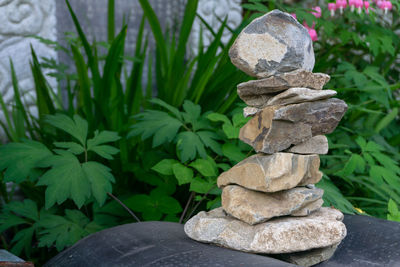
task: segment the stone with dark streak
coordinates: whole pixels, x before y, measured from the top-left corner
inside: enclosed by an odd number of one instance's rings
[[[331,133],[337,126],[347,109],[346,103],[340,99],[333,98],[325,100],[288,105],[286,106],[273,106],[265,108],[257,114],[241,128],[239,138],[253,147],[256,151],[270,154],[287,149],[292,145],[296,145],[304,142],[316,135],[322,135]]]
[[[229,53],[232,63],[247,74],[254,77],[263,78],[282,73],[289,72],[299,69],[303,69],[308,71],[312,71],[315,61],[313,48],[311,39],[307,29],[289,14],[278,10],[274,10],[252,21],[240,34],[230,49]]]
[[[224,187],[228,185],[239,185],[245,188],[257,191],[266,192],[274,192],[291,189],[297,186],[301,186],[318,183],[322,177],[322,173],[319,171],[320,161],[318,155],[302,155],[290,153],[277,153],[270,155],[259,153],[243,160],[230,169],[224,172],[218,177],[217,181],[218,187]]]
[[[267,221],[272,218],[289,215],[292,216],[307,216],[312,212],[317,210],[322,206],[323,202],[322,200],[323,190],[318,188],[298,187],[273,193],[269,193],[259,192],[235,185],[229,185],[223,188],[221,199],[223,209],[230,215],[249,224],[253,225]]]

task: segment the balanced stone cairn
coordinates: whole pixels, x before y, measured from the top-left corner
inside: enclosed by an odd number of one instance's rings
[[[278,258],[303,266],[310,266],[330,258],[339,244],[346,235],[346,226],[342,223],[343,213],[333,208],[322,207],[323,190],[313,186],[322,179],[322,174],[319,170],[320,162],[318,154],[326,154],[328,150],[328,142],[324,134],[329,134],[335,129],[348,107],[344,101],[330,97],[337,94],[334,90],[321,90],[330,78],[327,74],[311,73],[315,62],[312,42],[307,30],[289,14],[274,9],[265,15],[252,21],[240,34],[229,51],[232,63],[246,73],[259,79],[239,84],[237,89],[239,97],[248,105],[244,110],[244,115],[253,117],[240,130],[240,139],[253,147],[258,154],[245,159],[218,177],[218,185],[222,190],[222,207],[206,212],[200,212],[186,223],[184,229],[187,235],[192,239],[246,252],[269,254],[279,254]]]

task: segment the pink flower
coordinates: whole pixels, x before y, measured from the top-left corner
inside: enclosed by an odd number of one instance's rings
[[[366,10],[366,13],[369,14],[369,9],[370,3],[368,1],[364,1],[364,6]]]
[[[351,12],[355,12],[354,11],[356,4],[357,0],[349,0],[349,4]]]
[[[363,0],[355,0],[355,5],[357,9],[358,14],[361,14],[361,9],[363,6]]]
[[[347,1],[345,0],[336,0],[336,7],[340,10],[340,14],[343,14],[343,9],[346,8],[347,4]]]
[[[336,6],[336,4],[334,3],[328,3],[328,9],[330,12],[332,18],[335,14]]]
[[[392,8],[392,4],[391,1],[384,1],[385,5],[384,3],[384,9],[386,15],[389,9],[389,12]]]
[[[297,20],[297,17],[295,13],[291,13],[290,15],[295,19]]]
[[[317,33],[315,29],[311,28],[309,29],[308,30],[309,34],[312,40],[313,41],[317,41],[318,39]]]
[[[322,14],[322,12],[320,6],[317,6],[312,8],[315,12],[312,12],[312,13],[316,18],[320,18]]]

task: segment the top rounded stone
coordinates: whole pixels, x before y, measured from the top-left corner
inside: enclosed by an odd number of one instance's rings
[[[274,75],[293,71],[299,69],[303,69],[308,71],[312,71],[315,61],[312,41],[306,28],[289,14],[278,10],[274,10],[254,20],[241,32],[230,49],[229,55],[233,64],[240,69],[249,75],[260,78],[265,78]]]

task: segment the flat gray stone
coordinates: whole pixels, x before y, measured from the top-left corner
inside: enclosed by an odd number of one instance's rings
[[[207,212],[201,212],[194,216],[184,226],[185,233],[191,238],[200,242],[211,243],[237,250],[256,253],[275,254],[297,252],[318,248],[331,246],[340,243],[346,235],[346,226],[342,223],[343,215],[339,210],[324,207],[306,217],[279,217],[257,225],[250,225],[234,218],[226,214],[222,208],[218,208]]]
[[[247,104],[251,106],[261,106],[267,102],[267,100],[279,93],[290,88],[300,87],[318,90],[321,90],[323,87],[330,79],[329,75],[321,73],[314,73],[300,69],[295,71],[281,74],[258,80],[253,80],[239,84],[237,87],[238,96]],[[264,101],[256,100],[258,99],[263,99]]]
[[[336,95],[338,93],[333,90],[315,90],[306,88],[298,87],[294,87],[296,88],[291,88],[269,99],[265,106],[295,104],[299,103],[308,102],[326,99]]]
[[[232,63],[237,67],[251,76],[263,78],[281,73],[290,72],[299,69],[303,69],[308,71],[312,71],[315,61],[312,41],[308,33],[307,29],[289,14],[278,10],[274,10],[254,20],[241,32],[230,49],[229,53]]]
[[[278,258],[297,265],[299,266],[306,267],[312,266],[319,263],[323,262],[331,258],[334,254],[339,244],[334,244],[334,245],[323,248],[311,249],[313,250],[292,253],[280,255]]]
[[[318,155],[302,155],[290,153],[275,153],[271,155],[259,153],[243,160],[228,170],[222,173],[217,179],[217,183],[220,188],[229,185],[236,184],[248,189],[269,193],[295,188],[293,187],[318,183],[322,177],[322,174],[319,170],[320,160]]]
[[[270,154],[287,149],[291,146],[299,144],[304,142],[316,135],[322,135],[331,133],[337,126],[347,109],[346,103],[340,99],[332,98],[330,99],[283,106],[273,106],[265,108],[257,114],[241,128],[239,138],[254,148],[256,152],[261,152]]]
[[[318,135],[311,138],[304,142],[294,146],[287,150],[289,152],[301,154],[327,154],[329,149],[328,141],[325,135]]]
[[[307,216],[312,212],[319,209],[322,205],[324,201],[317,201],[322,200],[323,190],[318,188],[297,187],[292,189],[273,193],[267,193],[250,190],[236,185],[230,185],[223,188],[222,195],[221,194],[222,201],[221,201],[223,209],[230,215],[249,224],[253,225],[267,221],[274,217],[287,216],[285,215],[302,216]]]

